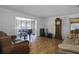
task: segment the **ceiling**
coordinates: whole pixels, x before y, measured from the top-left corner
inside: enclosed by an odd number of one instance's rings
[[[70,14],[77,13],[79,12],[79,7],[76,5],[1,5],[0,7],[6,8],[19,12],[30,15],[37,17],[39,17],[43,18],[57,16],[66,15]]]

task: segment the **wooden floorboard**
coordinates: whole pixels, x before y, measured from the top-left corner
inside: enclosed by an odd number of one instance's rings
[[[42,37],[40,37],[36,38],[32,43],[31,41],[29,45],[30,47],[30,53],[33,54],[54,54],[58,53],[58,44],[62,41],[60,40],[54,39]]]

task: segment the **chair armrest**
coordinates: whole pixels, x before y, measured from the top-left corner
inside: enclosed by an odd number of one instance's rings
[[[18,44],[23,44],[21,43],[25,44],[29,44],[29,41],[27,40],[23,41],[19,40],[15,40],[15,45]]]
[[[30,52],[29,44],[25,43],[20,43],[18,44],[14,44],[14,50],[13,48],[14,52],[14,53],[19,54],[26,54]]]
[[[17,35],[9,35],[9,37],[10,37],[12,42],[15,42],[16,36]]]

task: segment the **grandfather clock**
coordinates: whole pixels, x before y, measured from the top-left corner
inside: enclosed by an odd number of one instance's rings
[[[62,25],[62,20],[60,18],[56,18],[55,21],[55,39],[63,40],[62,39],[62,27],[61,29]]]

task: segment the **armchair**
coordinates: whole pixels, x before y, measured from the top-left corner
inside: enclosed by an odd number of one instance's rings
[[[29,53],[30,49],[29,48],[29,41],[23,41],[19,43],[15,44],[12,44],[13,41],[14,43],[16,36],[14,35],[8,36],[5,32],[1,31],[0,32],[0,53],[7,54],[23,54],[27,53],[25,54]]]
[[[5,54],[24,54],[27,53],[25,54],[29,53],[29,46],[28,41],[21,42],[17,44],[12,44],[11,38],[7,36],[0,38],[0,44],[2,49],[2,53]]]

